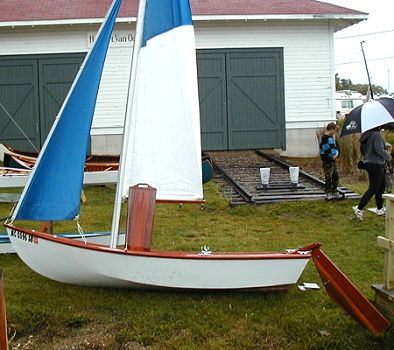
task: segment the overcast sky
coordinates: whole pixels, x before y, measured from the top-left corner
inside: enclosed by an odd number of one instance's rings
[[[325,2],[369,13],[369,17],[367,21],[363,21],[340,31],[335,34],[335,70],[341,78],[346,78],[351,79],[353,83],[368,83],[360,42],[364,41],[363,45],[372,82],[394,92],[394,0],[320,0]]]

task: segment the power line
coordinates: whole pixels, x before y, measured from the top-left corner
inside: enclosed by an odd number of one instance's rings
[[[387,57],[378,58],[372,59],[368,59],[368,61],[377,61],[381,60],[394,59],[394,56],[389,56]],[[339,63],[334,64],[336,65],[345,65],[350,64],[361,63],[364,61],[359,60],[357,61],[347,62]]]
[[[356,52],[352,51],[353,52],[348,52],[340,54],[337,54],[335,55],[336,59],[347,60],[351,60],[358,59],[360,55],[360,52]]]
[[[364,33],[365,34],[352,35],[348,36],[338,37],[335,38],[336,40],[352,38],[365,36],[381,34],[390,32],[394,32],[394,29],[390,29],[388,30],[376,32]]]

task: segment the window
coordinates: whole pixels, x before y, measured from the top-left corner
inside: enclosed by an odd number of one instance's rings
[[[342,100],[341,103],[342,108],[344,108],[353,109],[354,105],[353,107],[353,100]]]

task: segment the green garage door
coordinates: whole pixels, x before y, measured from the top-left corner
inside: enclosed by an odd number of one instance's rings
[[[32,146],[29,145],[22,133],[15,125],[12,119],[21,127],[26,135],[37,148],[39,148],[40,140],[37,130],[39,123],[38,86],[38,75],[37,60],[33,59],[26,59],[20,60],[0,58],[0,141],[15,147],[32,150]]]
[[[202,145],[204,150],[224,150],[262,148],[280,148],[285,149],[285,118],[284,97],[283,50],[279,48],[264,49],[208,50],[198,50],[197,55],[200,102],[202,138]]]
[[[67,55],[53,55],[0,57],[0,141],[19,149],[28,150],[33,150],[33,148],[12,120],[16,122],[36,148],[40,149],[44,142],[59,109],[67,94],[83,60],[85,54],[69,54]]]

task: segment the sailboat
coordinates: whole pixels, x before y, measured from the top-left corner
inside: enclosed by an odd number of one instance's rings
[[[5,226],[13,246],[22,260],[36,272],[56,281],[83,286],[124,287],[128,288],[214,290],[286,289],[296,283],[311,257],[309,248],[278,252],[248,252],[216,253],[206,247],[197,252],[157,251],[151,249],[151,230],[156,202],[186,203],[203,201],[203,190],[201,180],[201,152],[198,91],[194,33],[189,0],[140,0],[139,4],[122,145],[110,241],[109,246],[68,239],[55,234],[21,227],[14,222],[19,220],[40,221],[72,220],[78,218],[83,177],[83,169],[97,93],[110,37],[121,1],[114,0],[100,29],[93,47],[87,56],[56,119],[17,205]],[[126,245],[119,247],[120,208],[127,197],[129,201],[129,208]],[[46,181],[46,174],[51,174],[51,181]]]
[[[14,150],[10,147],[0,143],[0,160],[3,159],[3,166],[0,166],[0,188],[7,188],[24,187],[27,181],[28,176],[36,161],[38,155],[31,152],[27,152]],[[111,155],[88,155],[86,159],[84,174],[84,185],[99,185],[116,184],[117,180],[117,172],[119,165],[119,157]],[[209,156],[202,156],[202,180],[203,184],[211,180],[213,173],[213,167],[212,162]]]
[[[38,156],[36,153],[19,151],[0,143],[0,158],[3,162],[3,166],[0,166],[0,188],[7,188],[24,187],[27,181],[29,174],[34,166]],[[84,185],[94,185],[115,184],[117,180],[117,173],[119,160],[117,156],[112,156],[102,155],[104,156],[89,155],[86,159],[84,171]]]

